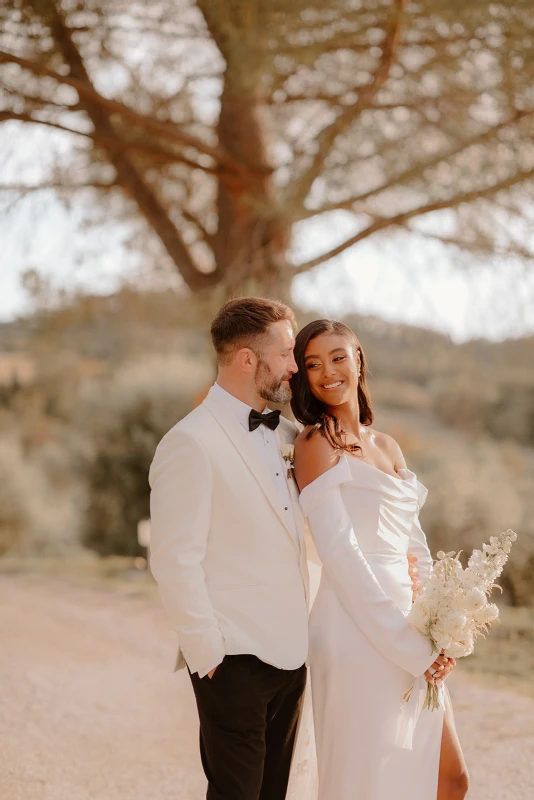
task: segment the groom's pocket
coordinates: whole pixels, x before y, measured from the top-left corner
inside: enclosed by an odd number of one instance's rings
[[[233,655],[226,655],[221,663],[217,668],[211,679],[206,675],[202,680],[212,686],[224,692],[230,692],[235,695],[244,692],[250,692],[256,684],[262,685],[265,680],[265,672],[272,669],[255,656],[250,654],[237,654]]]
[[[248,719],[258,706],[263,704],[263,698],[272,682],[270,672],[271,668],[259,660],[256,656],[245,654],[227,656],[213,675],[212,679],[207,678],[201,679],[209,698],[211,719],[227,724],[230,719]]]
[[[222,662],[218,665],[213,674],[211,678],[206,674],[202,679],[204,682],[213,683],[218,676],[220,677],[221,674],[228,665],[228,660],[232,658],[231,656],[225,655]]]

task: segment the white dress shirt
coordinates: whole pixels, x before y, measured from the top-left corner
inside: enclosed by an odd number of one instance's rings
[[[252,444],[260,455],[266,465],[276,487],[282,507],[288,516],[288,526],[294,539],[300,547],[292,502],[287,481],[294,478],[287,478],[287,466],[281,455],[280,448],[275,431],[270,430],[267,426],[261,424],[253,431],[249,431],[249,416],[252,408],[222,388],[219,384],[215,383],[214,388],[217,394],[217,399],[231,412],[246,431]],[[263,413],[268,413],[270,409],[266,408]]]

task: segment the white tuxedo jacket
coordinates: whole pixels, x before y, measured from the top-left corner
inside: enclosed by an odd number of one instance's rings
[[[305,525],[293,479],[289,482],[298,534],[297,542],[287,526],[276,487],[264,463],[237,419],[217,403],[216,394],[211,390],[205,401],[165,435],[157,449],[150,469],[151,501],[151,570],[159,586],[163,604],[179,642],[178,669],[186,665],[201,676],[222,661],[225,654],[251,654],[279,668],[296,669],[306,661],[308,648],[308,578],[304,536]],[[276,434],[280,444],[294,442],[297,427],[282,417]]]

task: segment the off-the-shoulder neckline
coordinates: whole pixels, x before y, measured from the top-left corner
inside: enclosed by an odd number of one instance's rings
[[[376,471],[387,477],[391,478],[395,480],[403,481],[408,480],[397,473],[394,475],[383,470],[367,462],[356,456],[350,456],[351,459],[364,465],[371,469]],[[410,477],[415,474],[406,468],[402,468],[402,471],[409,473]],[[345,453],[345,457],[350,458]],[[342,456],[339,458],[341,462],[341,460]]]
[[[362,464],[376,472],[380,473],[386,477],[399,482],[404,483],[414,476],[415,478],[415,473],[403,468],[402,471],[408,473],[407,477],[403,477],[400,475],[393,475],[382,470],[356,457],[347,455],[348,454],[342,452],[337,463],[321,474],[302,489],[300,493],[307,492],[308,488],[313,486],[322,479],[326,479],[328,475],[346,463],[350,470],[349,458]]]

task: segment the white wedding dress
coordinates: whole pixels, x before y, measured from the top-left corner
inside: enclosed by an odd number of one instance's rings
[[[429,573],[433,563],[417,515],[428,493],[410,470],[400,470],[397,476],[389,475],[354,456],[342,455],[337,465],[308,485],[299,497],[323,566],[320,584],[310,617],[310,661],[315,733],[311,721],[311,697],[308,689],[299,733],[287,800],[432,800],[436,799],[443,711],[421,711],[425,680],[421,677],[434,659],[428,644],[404,618],[413,601],[406,554],[417,555],[421,580]],[[410,703],[403,702],[402,696],[416,682]],[[313,754],[314,736],[317,750],[317,764]]]

